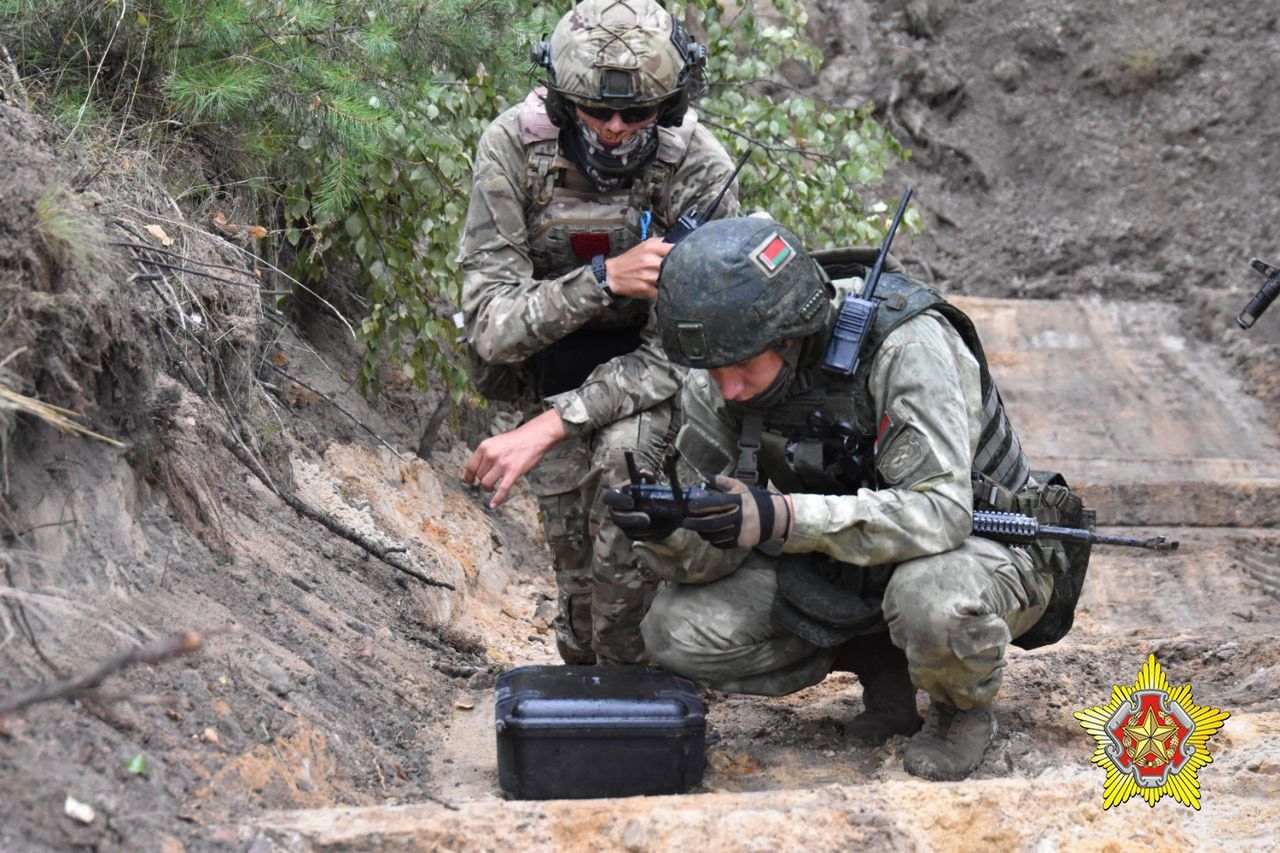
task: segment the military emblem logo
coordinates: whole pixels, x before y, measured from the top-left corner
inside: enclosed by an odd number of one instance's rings
[[[1200,786],[1196,771],[1213,761],[1207,749],[1208,739],[1220,729],[1229,716],[1227,712],[1194,703],[1190,684],[1172,687],[1154,655],[1149,655],[1135,683],[1131,686],[1114,685],[1110,703],[1076,712],[1074,716],[1097,744],[1091,761],[1106,770],[1102,808],[1108,809],[1138,795],[1153,807],[1164,795],[1194,809],[1200,809]]]
[[[790,244],[775,231],[750,253],[750,257],[753,263],[760,267],[767,277],[772,277],[795,256],[795,252]]]

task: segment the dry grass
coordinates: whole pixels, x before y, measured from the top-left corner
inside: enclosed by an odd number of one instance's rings
[[[1203,49],[1196,49],[1194,45],[1172,41],[1144,40],[1116,53],[1113,61],[1117,74],[1133,92],[1169,84],[1201,65],[1207,55]]]
[[[110,258],[110,248],[99,218],[89,215],[69,200],[65,186],[61,184],[53,184],[36,200],[34,231],[49,256],[62,270],[89,270],[100,267]]]
[[[73,411],[49,404],[13,391],[0,378],[0,411],[25,413],[36,417],[59,430],[80,435],[102,441],[117,447],[124,447],[123,443],[115,439],[99,434],[76,422],[79,415]]]

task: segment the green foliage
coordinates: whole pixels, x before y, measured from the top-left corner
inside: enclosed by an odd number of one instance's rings
[[[375,386],[382,367],[393,364],[421,385],[439,375],[457,401],[470,389],[452,348],[456,333],[449,316],[460,301],[456,249],[467,206],[472,155],[484,126],[528,90],[527,47],[534,35],[549,32],[569,2],[531,4],[528,0],[370,0],[357,4],[323,0],[0,0],[0,38],[13,49],[24,79],[72,134],[102,118],[163,122],[201,143],[224,176],[253,191],[280,238],[296,249],[299,277],[314,283],[339,266],[355,266],[361,274],[367,310],[358,330],[369,351],[360,379]],[[761,95],[760,82],[774,78],[786,58],[818,65],[818,50],[804,38],[805,11],[797,0],[773,0],[766,13],[749,0],[727,13],[718,0],[688,0],[669,4],[710,45],[709,92],[696,108],[732,152],[745,150],[750,138],[766,149],[740,179],[744,206],[769,208],[815,245],[862,243],[878,239],[885,225],[885,204],[865,204],[859,191],[878,182],[887,163],[904,152],[864,109],[846,109],[791,95],[777,102]]]
[[[338,229],[317,222],[308,227],[315,251],[308,255],[308,263],[322,263],[325,248],[353,252],[367,280],[367,312],[359,328],[369,352],[360,376],[365,383],[375,383],[380,364],[395,363],[408,378],[425,385],[432,374],[443,376],[456,403],[468,392],[469,384],[459,362],[450,358],[455,330],[450,316],[460,299],[456,247],[466,213],[473,148],[485,126],[506,104],[490,75],[481,70],[470,78],[440,85],[407,110],[389,137],[385,158],[356,169],[357,198]],[[292,198],[285,213],[305,215],[306,199]],[[292,242],[304,238],[303,228],[294,226],[285,236]]]
[[[445,309],[461,302],[455,250],[465,216],[471,157],[484,126],[505,106],[524,96],[530,81],[517,73],[495,78],[483,72],[445,86],[418,102],[396,133],[399,168],[384,166],[364,172],[362,179],[372,198],[346,220],[345,229],[370,279],[369,311],[360,328],[371,350],[362,378],[373,381],[378,364],[399,360],[409,377],[423,382],[427,372],[443,372],[456,401],[468,391],[464,375],[440,344],[454,334]],[[881,201],[865,204],[858,190],[878,183],[888,162],[905,154],[897,142],[871,118],[869,106],[851,111],[792,95],[781,105],[759,94],[757,83],[775,75],[782,61],[790,57],[817,65],[821,55],[803,36],[805,13],[798,1],[776,0],[772,5],[783,24],[766,26],[755,20],[753,3],[744,4],[735,20],[721,23],[723,10],[716,0],[692,0],[670,7],[707,33],[711,87],[696,109],[732,152],[742,152],[751,141],[765,148],[769,156],[755,155],[756,168],[745,170],[740,182],[743,205],[770,209],[815,246],[867,243],[881,239],[891,210]],[[520,27],[524,45],[530,33],[549,32],[562,10],[540,6],[537,17]],[[919,224],[913,210],[906,221],[911,228]]]
[[[869,105],[851,109],[791,93],[776,101],[760,94],[761,82],[779,79],[778,70],[785,60],[801,61],[817,71],[823,56],[803,35],[808,16],[799,0],[774,0],[763,8],[753,0],[742,3],[735,14],[727,16],[719,0],[688,0],[672,7],[705,33],[709,50],[707,94],[697,106],[702,121],[714,129],[732,154],[739,154],[755,143],[766,153],[755,154],[740,179],[740,197],[744,208],[766,208],[814,246],[869,244],[882,238],[891,210],[882,202],[865,203],[860,191],[878,184],[888,163],[907,155],[896,140],[871,117]],[[910,228],[919,226],[913,210],[905,220]]]
[[[137,122],[158,121],[175,126],[213,155],[214,168],[254,195],[263,215],[299,253],[298,274],[314,283],[337,265],[355,265],[364,279],[369,314],[360,326],[370,354],[361,378],[373,381],[382,363],[402,363],[406,372],[423,383],[434,369],[455,389],[465,388],[464,376],[447,361],[454,333],[444,305],[457,294],[456,262],[450,256],[465,209],[471,151],[484,124],[504,105],[497,93],[525,87],[523,49],[515,29],[524,22],[513,0],[367,0],[361,3],[300,0],[0,0],[0,42],[17,47],[18,66],[71,137],[113,114]],[[485,65],[508,70],[499,88]]]

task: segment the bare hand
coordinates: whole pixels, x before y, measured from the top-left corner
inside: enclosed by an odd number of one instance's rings
[[[662,261],[674,245],[655,237],[646,240],[618,256],[605,260],[607,285],[616,297],[629,297],[656,300],[658,275]]]
[[[515,483],[538,463],[549,449],[565,437],[563,422],[555,410],[548,410],[514,430],[487,439],[480,444],[467,462],[464,474],[464,482],[469,485],[477,484],[486,491],[497,490],[489,504],[491,508],[497,508],[504,500]]]

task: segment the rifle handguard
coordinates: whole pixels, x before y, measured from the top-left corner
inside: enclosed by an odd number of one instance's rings
[[[1034,517],[1013,513],[979,510],[972,512],[973,520],[973,534],[1007,544],[1031,544],[1041,539],[1144,548],[1148,550],[1166,551],[1177,550],[1180,542],[1160,536],[1145,538],[1105,535],[1087,529],[1042,525]]]
[[[1267,277],[1267,280],[1236,318],[1237,325],[1242,329],[1249,329],[1280,294],[1280,269],[1257,258],[1252,258],[1250,262],[1252,267],[1257,271]]]
[[[973,515],[973,534],[1008,544],[1032,544],[1038,539],[1040,524],[1032,517],[1014,513],[974,510]]]

